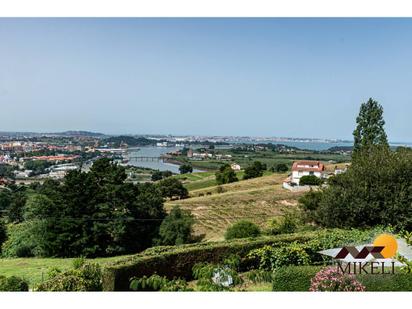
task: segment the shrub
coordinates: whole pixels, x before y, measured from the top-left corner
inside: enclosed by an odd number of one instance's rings
[[[276,172],[283,173],[288,171],[288,167],[287,165],[283,163],[280,163],[276,165],[274,169]]]
[[[53,277],[46,281],[42,283],[37,287],[37,291],[102,291],[102,274],[101,269],[99,264],[95,263],[86,263],[80,264],[79,260],[74,264],[75,268],[66,272],[53,274]]]
[[[349,274],[345,274],[340,271],[335,267],[327,267],[318,272],[311,280],[311,285],[309,291],[315,292],[324,291],[352,291],[350,292],[359,291],[364,291],[365,287],[355,278],[355,275]]]
[[[6,227],[3,221],[0,218],[0,252],[1,254],[1,250],[2,244],[6,241],[7,237],[7,234]]]
[[[255,161],[252,165],[245,168],[243,179],[249,179],[253,178],[260,177],[264,174],[263,173],[267,168],[265,164],[263,164],[259,161]]]
[[[304,245],[295,242],[288,245],[283,246],[279,247],[267,246],[250,251],[247,257],[249,259],[254,260],[259,269],[263,270],[270,271],[277,269],[283,266],[296,265],[308,265],[310,262],[310,257],[306,251]]]
[[[194,219],[190,212],[185,210],[181,210],[178,206],[174,206],[171,211],[169,215],[165,218],[160,226],[159,233],[159,237],[158,244],[163,245],[179,245],[189,243],[193,240],[192,238],[192,234]]]
[[[188,191],[183,185],[181,181],[175,178],[173,178],[169,177],[162,180],[158,183],[158,187],[163,198],[173,198],[177,197],[181,199],[188,197]]]
[[[316,212],[319,206],[322,196],[322,191],[315,191],[311,189],[311,190],[301,197],[299,199],[299,207],[305,212],[307,220],[310,221],[316,221]]]
[[[228,290],[232,286],[238,285],[243,282],[239,276],[236,270],[231,267],[231,266],[226,264],[216,265],[208,263],[200,263],[193,266],[193,276],[197,281],[197,286],[200,291],[221,291]]]
[[[276,270],[273,275],[273,280],[272,291],[309,291],[311,278],[313,278],[316,274],[322,267],[316,266],[286,266],[288,267],[283,267]]]
[[[246,275],[247,279],[254,283],[271,282],[272,282],[273,278],[273,273],[272,271],[268,271],[256,269],[254,269],[246,273]]]
[[[192,173],[193,171],[192,165],[188,164],[184,164],[179,167],[179,170],[182,175],[183,174]]]
[[[132,277],[130,281],[130,289],[134,291],[190,291],[193,289],[188,288],[187,283],[184,279],[179,279],[169,280],[165,277],[162,277],[156,274],[149,277],[145,276],[141,278]]]
[[[0,276],[0,291],[27,291],[29,290],[29,286],[27,281],[19,277],[15,276],[8,277]]]
[[[307,176],[302,176],[299,181],[299,185],[303,186],[306,185],[310,185],[317,186],[321,184],[322,182],[322,180],[316,176],[314,175],[305,175]]]
[[[232,239],[241,238],[256,237],[260,235],[260,228],[255,224],[249,221],[245,220],[241,220],[234,224],[228,228],[225,234],[225,239],[228,240]]]
[[[269,223],[269,227],[267,231],[266,232],[271,235],[274,235],[286,233],[291,233],[295,232],[300,224],[300,219],[298,213],[286,212],[283,216],[277,217],[272,219]]]

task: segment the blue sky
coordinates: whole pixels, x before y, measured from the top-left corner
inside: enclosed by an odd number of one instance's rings
[[[42,131],[89,130],[107,133],[229,135],[351,138],[360,104],[371,96],[383,105],[387,133],[391,141],[411,142],[412,125],[412,19],[234,19],[30,19],[2,19],[0,21],[0,131]]]

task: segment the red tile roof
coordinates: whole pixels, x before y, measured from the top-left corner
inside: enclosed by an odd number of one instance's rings
[[[294,162],[292,167],[292,171],[309,171],[320,172],[325,170],[325,168],[324,164],[319,161],[305,160],[301,160],[303,161],[296,161]]]

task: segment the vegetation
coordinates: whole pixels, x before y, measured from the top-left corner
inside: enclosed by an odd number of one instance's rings
[[[191,173],[193,172],[193,168],[192,165],[188,164],[184,164],[179,167],[179,170],[182,175],[183,174]]]
[[[286,233],[291,233],[296,232],[300,224],[301,224],[300,215],[295,212],[290,211],[286,211],[282,216],[276,217],[271,220],[270,220],[268,229],[265,232],[271,235],[274,235]]]
[[[32,172],[30,176],[32,176],[46,173],[46,169],[50,167],[52,165],[49,161],[43,160],[28,160],[30,161],[26,161],[24,165],[25,169],[33,171]]]
[[[16,253],[23,249],[26,256],[104,256],[134,252],[144,249],[152,245],[152,241],[157,235],[160,224],[165,215],[163,208],[163,200],[159,195],[156,186],[149,184],[137,184],[125,183],[126,175],[123,168],[113,163],[108,159],[100,159],[95,162],[89,172],[72,171],[68,173],[61,184],[55,181],[49,180],[30,192],[23,214],[24,221],[22,226],[10,229],[10,240],[7,244],[6,249],[7,254]]]
[[[131,278],[130,285],[130,290],[137,291],[193,291],[188,286],[186,280],[182,279],[169,280],[165,277],[162,277],[158,275],[154,274],[149,277],[144,276],[140,278]]]
[[[136,138],[132,136],[114,136],[102,140],[111,146],[117,148],[125,144],[133,147],[138,146],[147,146],[152,145],[156,143],[156,141],[141,137]]]
[[[19,277],[15,276],[7,277],[0,275],[0,291],[11,291],[15,292],[18,291],[27,291],[29,290],[29,286],[27,281]]]
[[[158,243],[161,245],[179,245],[192,242],[193,240],[192,234],[194,221],[193,217],[190,212],[185,210],[181,210],[178,206],[175,206],[163,221],[160,226],[159,235],[159,239]]]
[[[228,228],[225,234],[225,239],[227,240],[241,238],[255,237],[259,236],[261,232],[259,227],[255,224],[252,222],[245,220],[241,220]]]
[[[279,163],[274,167],[274,171],[278,172],[279,173],[283,173],[288,171],[289,170],[288,166],[284,163]]]
[[[224,164],[226,165],[221,166],[215,175],[216,177],[216,182],[218,185],[235,182],[239,180],[238,179],[235,172],[233,170],[229,164]]]
[[[345,274],[340,271],[335,267],[327,267],[318,272],[311,280],[311,286],[309,291],[315,292],[330,291],[328,292],[340,291],[359,292],[365,290],[365,288],[355,277],[355,275],[349,274]]]
[[[307,185],[312,186],[317,186],[321,184],[322,182],[322,180],[314,175],[304,175],[306,176],[302,176],[299,181],[299,185],[303,186]]]
[[[371,146],[380,145],[380,146],[389,147],[386,134],[384,128],[385,122],[383,118],[383,109],[381,105],[376,101],[371,98],[366,102],[361,105],[359,114],[356,120],[357,125],[353,133],[354,139],[354,145],[353,150],[355,157],[359,150],[367,148]]]
[[[263,176],[263,173],[267,168],[266,164],[263,164],[259,161],[254,161],[252,165],[245,168],[245,171],[243,179],[249,179]]]
[[[167,198],[173,199],[177,198],[182,199],[188,197],[188,190],[183,186],[182,182],[175,178],[174,178],[169,177],[162,180],[158,183],[158,188],[162,197]]]
[[[63,272],[58,269],[51,273],[51,278],[37,286],[36,290],[39,291],[102,291],[102,277],[100,264],[94,263],[89,263],[82,259],[75,259],[73,263],[73,269]]]
[[[165,178],[170,177],[173,175],[171,171],[154,171],[152,174],[151,179],[152,181],[156,181],[161,180]]]

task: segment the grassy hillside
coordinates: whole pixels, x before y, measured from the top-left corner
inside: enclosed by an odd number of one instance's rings
[[[191,198],[166,203],[166,209],[170,209],[172,206],[177,205],[184,209],[190,210],[197,220],[194,228],[197,235],[205,234],[205,240],[214,241],[223,239],[226,228],[235,222],[242,219],[248,219],[262,226],[264,226],[270,218],[280,215],[284,209],[296,208],[298,198],[303,193],[294,193],[282,188],[282,183],[288,174],[273,174],[271,175],[224,185],[221,186],[224,192],[218,194],[218,186],[212,186],[190,191]]]

